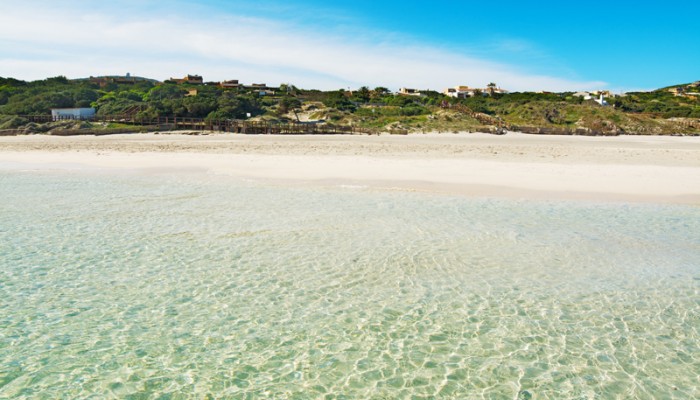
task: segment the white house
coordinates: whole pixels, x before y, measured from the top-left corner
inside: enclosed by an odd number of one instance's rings
[[[477,89],[466,86],[457,86],[453,88],[446,88],[443,92],[446,96],[458,98],[464,98],[474,96],[475,92]]]
[[[56,121],[61,120],[82,120],[89,119],[95,116],[95,108],[61,108],[59,109],[51,109],[52,120]]]
[[[418,96],[423,96],[423,93],[421,93],[421,90],[411,88],[407,88],[401,87],[403,88],[400,88],[398,93],[399,95]]]
[[[599,105],[603,106],[607,106],[608,104],[608,103],[604,98],[603,92],[602,94],[601,92],[599,99],[594,99]]]
[[[499,87],[488,87],[484,89],[483,88],[483,92],[491,95],[496,94],[506,94],[511,93],[507,90],[503,89]]]

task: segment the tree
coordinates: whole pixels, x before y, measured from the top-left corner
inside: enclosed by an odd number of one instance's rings
[[[494,94],[497,87],[496,83],[492,82],[490,82],[487,86],[487,91],[489,95],[493,95]]]
[[[217,109],[217,103],[215,99],[204,96],[193,96],[191,97],[187,97],[182,100],[183,104],[187,111],[189,117],[200,118],[206,117],[209,114]]]
[[[391,92],[388,88],[379,86],[380,87],[376,87],[373,91],[376,95],[381,96],[387,95],[391,93]]]
[[[345,89],[338,89],[340,90],[325,93],[325,97],[323,100],[324,105],[328,107],[335,108],[339,110],[354,111],[355,107],[353,103],[345,96]]]
[[[60,75],[55,77],[47,78],[44,82],[48,84],[54,84],[52,85],[59,84],[64,84],[64,85],[69,83],[69,80],[64,76]]]
[[[152,101],[168,99],[179,99],[184,98],[187,93],[187,91],[180,87],[176,85],[172,84],[164,84],[152,88],[148,92],[144,97],[144,101]]]
[[[301,107],[301,102],[297,98],[290,96],[285,96],[281,98],[278,104],[278,111],[282,114],[286,113],[290,110]]]
[[[249,112],[252,115],[259,115],[262,111],[258,98],[254,96],[242,95],[238,95],[234,92],[225,90],[217,100],[218,108],[207,115],[207,119],[241,119],[246,117]]]
[[[364,103],[369,102],[370,98],[370,94],[371,94],[369,89],[367,86],[363,86],[357,90],[353,93],[353,97],[356,101]]]
[[[393,96],[387,99],[386,104],[390,106],[405,107],[411,105],[415,103],[415,99],[411,96],[404,96],[400,95],[398,96]]]
[[[98,92],[95,89],[81,88],[76,90],[72,93],[74,101],[77,102],[86,101],[89,103],[95,101],[100,97]]]
[[[133,101],[139,102],[143,101],[143,94],[142,94],[138,92],[129,90],[130,91],[121,91],[117,93],[117,98],[122,99],[127,99]]]
[[[299,90],[298,88],[293,85],[289,83],[284,83],[279,85],[279,92],[281,92],[284,94],[292,95],[293,96],[298,94]]]
[[[386,96],[391,94],[391,92],[388,88],[380,86],[371,91],[370,95],[371,99],[375,100],[380,99]]]

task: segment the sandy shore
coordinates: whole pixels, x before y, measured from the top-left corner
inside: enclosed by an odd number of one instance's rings
[[[280,184],[348,185],[397,190],[409,190],[478,196],[501,196],[527,198],[577,199],[603,201],[631,201],[700,204],[700,137],[646,137],[636,136],[602,137],[541,136],[510,133],[504,136],[445,133],[401,136],[254,136],[217,134],[202,136],[162,134],[62,137],[42,136],[0,137],[0,170],[35,169],[78,169],[127,170],[150,173],[178,173],[184,170],[219,174]]]

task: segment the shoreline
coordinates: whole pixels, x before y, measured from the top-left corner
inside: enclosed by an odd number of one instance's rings
[[[481,197],[498,197],[534,199],[667,203],[700,205],[700,137],[559,137],[510,134],[504,136],[442,133],[434,134],[364,136],[255,136],[219,134],[200,136],[169,134],[137,134],[106,136],[56,137],[48,136],[0,137],[0,171],[25,169],[40,170],[85,170],[132,171],[140,173],[180,173],[185,171],[235,177],[270,184],[285,184],[323,186],[354,186],[388,190],[402,190]]]

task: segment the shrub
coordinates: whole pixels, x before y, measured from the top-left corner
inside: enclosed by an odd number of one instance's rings
[[[0,116],[0,129],[15,129],[25,125],[30,122],[24,118],[16,116]]]

